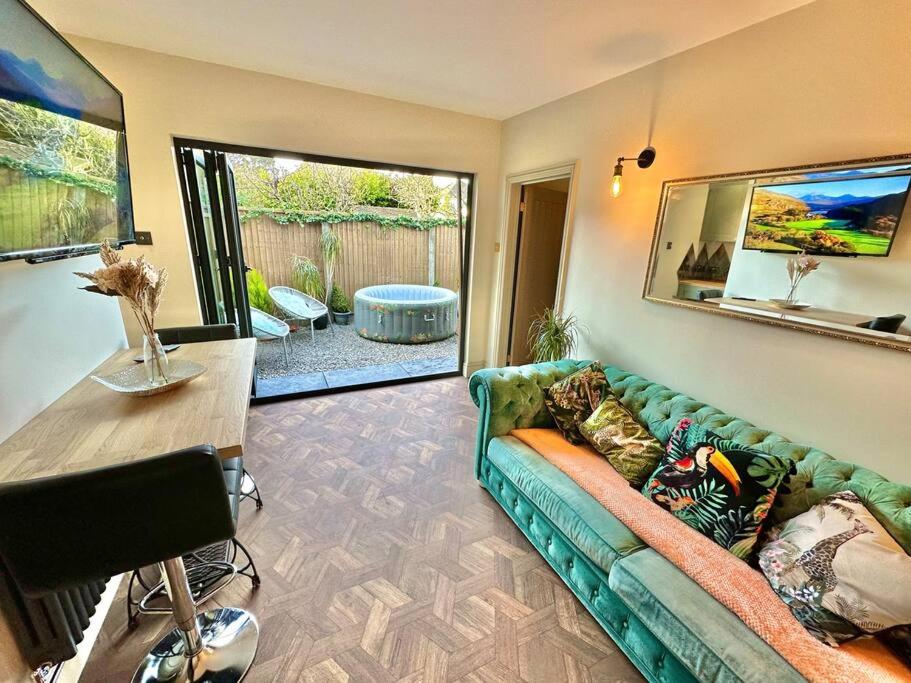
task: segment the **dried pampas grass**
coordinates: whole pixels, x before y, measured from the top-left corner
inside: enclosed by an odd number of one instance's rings
[[[127,300],[143,331],[144,335],[150,339],[154,337],[154,320],[159,309],[168,277],[166,269],[156,269],[146,261],[144,256],[125,261],[121,260],[120,254],[110,247],[109,243],[103,243],[100,254],[103,267],[91,273],[76,272],[75,274],[88,280],[94,284],[81,289],[109,296],[120,296]]]

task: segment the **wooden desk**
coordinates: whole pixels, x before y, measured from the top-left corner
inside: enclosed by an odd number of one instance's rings
[[[67,473],[126,462],[210,442],[226,459],[242,454],[256,346],[255,338],[182,345],[168,357],[194,360],[206,366],[206,372],[183,387],[150,397],[130,397],[117,394],[87,377],[82,380],[0,445],[0,483]],[[114,355],[89,374],[105,374],[132,363],[138,351],[132,348]]]
[[[808,320],[826,322],[855,327],[860,323],[870,322],[875,316],[858,314],[812,307],[803,310],[783,309],[776,306],[770,302],[761,300],[746,300],[727,297],[707,298],[706,303],[716,304],[724,308],[747,311],[764,315],[773,314],[781,319],[803,322]]]
[[[0,483],[56,475],[131,461],[201,444],[213,444],[224,458],[242,455],[256,348],[255,338],[182,345],[168,357],[194,360],[206,366],[206,372],[186,385],[172,391],[148,397],[130,397],[116,394],[87,377],[82,380],[0,445]],[[30,674],[5,618],[0,613],[0,681],[27,681]],[[132,363],[138,351],[132,348],[115,354],[89,374],[105,374]],[[104,618],[99,611],[94,618]]]

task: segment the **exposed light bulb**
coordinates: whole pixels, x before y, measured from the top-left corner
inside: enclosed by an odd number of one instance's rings
[[[623,189],[623,174],[621,173],[614,172],[614,176],[611,182],[611,197],[619,197],[620,193]]]

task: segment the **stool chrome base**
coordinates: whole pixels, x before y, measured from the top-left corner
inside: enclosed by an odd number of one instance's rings
[[[259,630],[254,616],[245,610],[234,608],[220,608],[198,614],[196,618],[202,642],[202,648],[195,656],[185,656],[185,641],[181,631],[176,628],[172,630],[154,646],[137,670],[133,678],[133,683],[200,683],[204,682],[221,683],[234,683],[242,680],[251,666],[257,649]]]

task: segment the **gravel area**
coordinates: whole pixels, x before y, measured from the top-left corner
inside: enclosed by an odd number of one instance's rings
[[[456,358],[458,354],[458,334],[443,341],[421,344],[396,344],[371,341],[360,337],[352,325],[334,327],[334,336],[330,329],[316,331],[315,343],[311,341],[309,328],[302,328],[299,332],[291,333],[293,348],[290,354],[290,367],[286,367],[281,340],[261,341],[257,344],[257,366],[259,378],[269,378],[332,370],[354,368],[416,360],[447,358]]]

